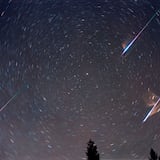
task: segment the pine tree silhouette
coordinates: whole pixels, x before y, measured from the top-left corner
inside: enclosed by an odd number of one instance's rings
[[[97,150],[97,146],[95,144],[93,140],[92,142],[91,138],[88,143],[86,155],[87,155],[87,160],[99,160],[99,154]]]
[[[159,158],[157,154],[151,147],[149,160],[160,160],[160,156]]]

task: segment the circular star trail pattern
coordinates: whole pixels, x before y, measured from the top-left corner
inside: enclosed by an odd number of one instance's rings
[[[160,1],[138,0],[122,0],[118,1],[108,0],[97,1],[85,0],[21,0],[0,0],[0,105],[2,106],[12,97],[18,92],[21,91],[7,106],[4,110],[0,112],[0,158],[4,160],[76,160],[80,160],[86,158],[85,152],[88,140],[91,138],[96,142],[101,159],[137,159],[148,158],[150,147],[153,147],[158,153],[160,146],[160,130],[159,126],[160,118],[160,114],[156,114],[143,124],[142,121],[149,110],[143,100],[143,96],[149,87],[156,95],[160,95],[160,85],[159,81],[160,77],[160,56],[159,52],[160,48],[160,19],[158,15],[150,24],[132,47],[125,59],[121,57],[122,49],[122,44],[132,39],[145,24],[152,15],[160,8]],[[25,85],[29,86],[24,90],[22,89]]]

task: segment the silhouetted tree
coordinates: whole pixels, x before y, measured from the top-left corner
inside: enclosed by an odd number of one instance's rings
[[[158,156],[156,152],[151,148],[150,153],[150,155],[149,160],[160,160],[160,156],[158,159]]]
[[[99,154],[97,150],[97,146],[95,144],[93,140],[92,142],[91,138],[88,143],[86,155],[87,155],[87,160],[99,160]]]

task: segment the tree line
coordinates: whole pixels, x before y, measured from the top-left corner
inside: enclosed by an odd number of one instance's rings
[[[86,151],[87,160],[100,160],[100,156],[97,150],[97,146],[96,146],[95,142],[90,139],[88,143],[87,144],[87,153]],[[155,152],[153,148],[151,148],[149,157],[147,158],[150,160],[160,160],[160,156]]]

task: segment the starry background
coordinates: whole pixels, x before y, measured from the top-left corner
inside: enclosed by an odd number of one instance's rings
[[[89,139],[92,138],[96,143],[102,159],[144,159],[148,157],[151,146],[158,152],[160,152],[160,130],[159,126],[160,116],[158,113],[143,124],[142,121],[149,110],[143,100],[143,96],[149,87],[156,95],[160,95],[160,52],[160,17],[158,16],[153,20],[129,51],[128,55],[125,59],[121,57],[123,43],[134,38],[152,16],[160,7],[160,1],[138,0],[76,0],[0,0],[0,105],[2,106],[13,96],[17,93],[17,95],[0,114],[0,158],[4,160],[78,160],[85,159],[86,146]]]

